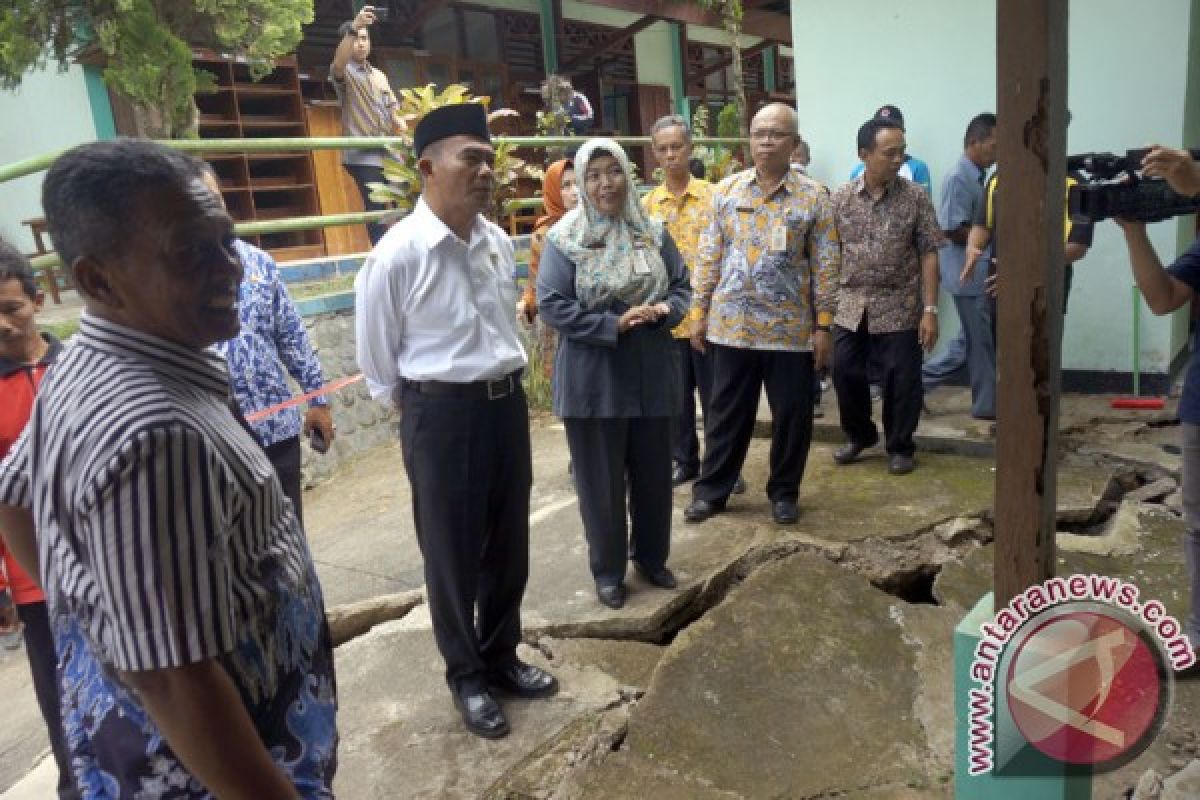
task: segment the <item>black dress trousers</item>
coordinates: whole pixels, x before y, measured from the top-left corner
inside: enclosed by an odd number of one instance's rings
[[[713,372],[713,391],[705,427],[705,454],[700,478],[693,486],[693,498],[721,505],[725,503],[742,469],[753,433],[761,390],[765,387],[772,416],[772,436],[770,452],[770,476],[765,491],[772,502],[797,500],[812,438],[814,399],[814,353],[761,350],[731,347],[709,343]]]
[[[520,609],[528,574],[529,536],[529,507],[532,472],[527,402],[521,387],[501,399],[423,393],[407,384],[400,389],[402,455],[412,490],[415,527],[424,563],[427,596],[437,645],[446,665],[446,679],[453,691],[468,687],[483,688],[483,671],[514,659],[521,634]]]
[[[916,329],[870,335],[865,314],[857,331],[834,325],[834,381],[839,407],[841,426],[849,441],[866,445],[878,440],[878,431],[873,421],[868,379],[868,363],[872,353],[878,356],[881,368],[882,413],[887,453],[895,455],[912,456],[915,451],[913,436],[919,422],[923,398],[921,374],[922,353]]]
[[[669,553],[672,501],[670,441],[672,420],[668,417],[599,418],[567,418],[563,419],[574,469],[575,481],[589,554],[589,565],[596,585],[611,586],[623,582],[628,560],[634,560],[651,572],[665,566]],[[628,525],[626,506],[628,492]]]
[[[297,519],[303,530],[302,495],[302,453],[299,435],[267,446],[263,449],[274,467],[284,493],[292,502]]]
[[[711,359],[708,353],[701,353],[692,348],[689,338],[674,339],[680,359],[683,395],[682,407],[674,422],[673,459],[675,465],[691,472],[698,471],[701,459],[700,444],[696,429],[696,395],[699,395],[700,405],[704,418],[708,419],[712,379]]]

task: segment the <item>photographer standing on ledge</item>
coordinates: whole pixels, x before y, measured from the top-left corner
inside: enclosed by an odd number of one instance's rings
[[[1182,425],[1183,476],[1182,487],[1186,529],[1184,547],[1190,583],[1190,611],[1186,628],[1192,648],[1200,648],[1200,369],[1194,347],[1178,412]],[[1149,241],[1144,222],[1116,219],[1123,231],[1129,251],[1133,276],[1149,307],[1157,315],[1165,315],[1185,305],[1200,291],[1200,238],[1172,264],[1165,269]],[[1154,146],[1142,162],[1142,175],[1163,178],[1175,192],[1188,197],[1200,196],[1200,166],[1187,151]]]

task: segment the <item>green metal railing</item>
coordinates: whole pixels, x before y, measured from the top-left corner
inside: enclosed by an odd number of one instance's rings
[[[323,150],[359,150],[376,149],[386,146],[407,146],[406,140],[400,137],[315,137],[309,138],[212,139],[161,140],[160,144],[186,152],[210,154],[221,153],[272,153]],[[234,226],[237,235],[255,235],[301,231],[340,226],[372,223],[385,218],[394,213],[390,211],[369,212],[311,216],[241,223]],[[61,150],[0,167],[0,184],[48,169],[65,150]],[[500,136],[493,139],[496,144],[508,143],[516,146],[540,148],[577,146],[586,140],[581,137],[542,137]],[[741,146],[747,144],[747,139],[720,137],[695,138],[695,144],[702,146]],[[539,208],[543,202],[538,198],[518,198],[505,203],[505,212]],[[32,262],[35,268],[58,266],[62,264],[55,253],[35,257]],[[622,147],[650,145],[650,137],[613,137]]]

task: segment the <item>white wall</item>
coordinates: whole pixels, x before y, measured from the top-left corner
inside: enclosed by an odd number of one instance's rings
[[[836,187],[857,161],[854,138],[858,127],[880,104],[892,102],[905,113],[910,151],[929,162],[937,196],[942,179],[960,153],[965,125],[978,112],[995,110],[995,4],[971,0],[906,0],[883,6],[873,0],[792,0],[792,19],[800,125],[812,147],[812,174]],[[1119,151],[1151,141],[1180,145],[1184,127],[1184,103],[1192,0],[1153,0],[1153,13],[1138,13],[1136,24],[1120,25],[1120,35],[1114,35],[1113,20],[1127,19],[1134,4],[1120,0],[1074,0],[1069,35],[1069,103],[1074,117],[1068,136],[1068,152]],[[1128,371],[1131,360],[1131,282],[1124,247],[1112,223],[1101,223],[1090,255],[1078,265],[1066,325],[1062,365],[1067,369]],[[1172,320],[1147,319],[1142,324],[1142,370],[1164,372],[1173,354]],[[1176,225],[1166,222],[1152,227],[1152,239],[1165,260],[1177,252]],[[958,327],[950,314],[943,314],[946,334]]]
[[[16,91],[0,91],[0,163],[7,164],[63,149],[97,138],[82,67],[74,66],[62,74],[52,65],[48,70],[30,73]],[[34,243],[28,228],[21,224],[22,220],[41,216],[40,195],[43,172],[0,184],[0,234],[24,252],[34,252]]]

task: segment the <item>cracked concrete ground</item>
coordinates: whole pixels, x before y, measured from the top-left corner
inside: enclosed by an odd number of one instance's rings
[[[922,424],[921,468],[910,477],[891,478],[878,454],[853,467],[834,468],[830,444],[839,438],[832,419],[821,424],[801,495],[802,520],[793,527],[774,526],[764,493],[767,441],[754,442],[745,472],[751,491],[731,501],[729,511],[698,527],[681,522],[688,491],[677,490],[671,561],[682,581],[676,593],[652,589],[631,574],[627,608],[610,612],[594,599],[561,429],[546,418],[534,424],[535,487],[532,508],[531,576],[524,609],[525,657],[555,670],[564,688],[550,701],[503,701],[512,723],[512,736],[492,743],[465,734],[446,692],[420,591],[423,582],[398,447],[389,444],[346,466],[335,480],[305,495],[310,539],[338,636],[341,744],[337,796],[347,798],[742,798],[779,797],[936,798],[952,793],[953,739],[951,632],[989,580],[993,467],[986,425],[967,419],[963,393],[943,392]],[[1059,478],[1060,565],[1134,578],[1178,614],[1184,585],[1173,501],[1179,461],[1160,446],[1175,440],[1166,415],[1112,413],[1102,398],[1071,398],[1063,409],[1064,459]],[[1147,768],[1169,776],[1196,753],[1200,685],[1181,683],[1166,733],[1150,752],[1097,785],[1096,798],[1121,797]],[[20,654],[0,654],[0,690],[9,689],[11,725],[0,733],[0,790],[19,780],[42,747]],[[45,762],[0,798],[46,798]]]

